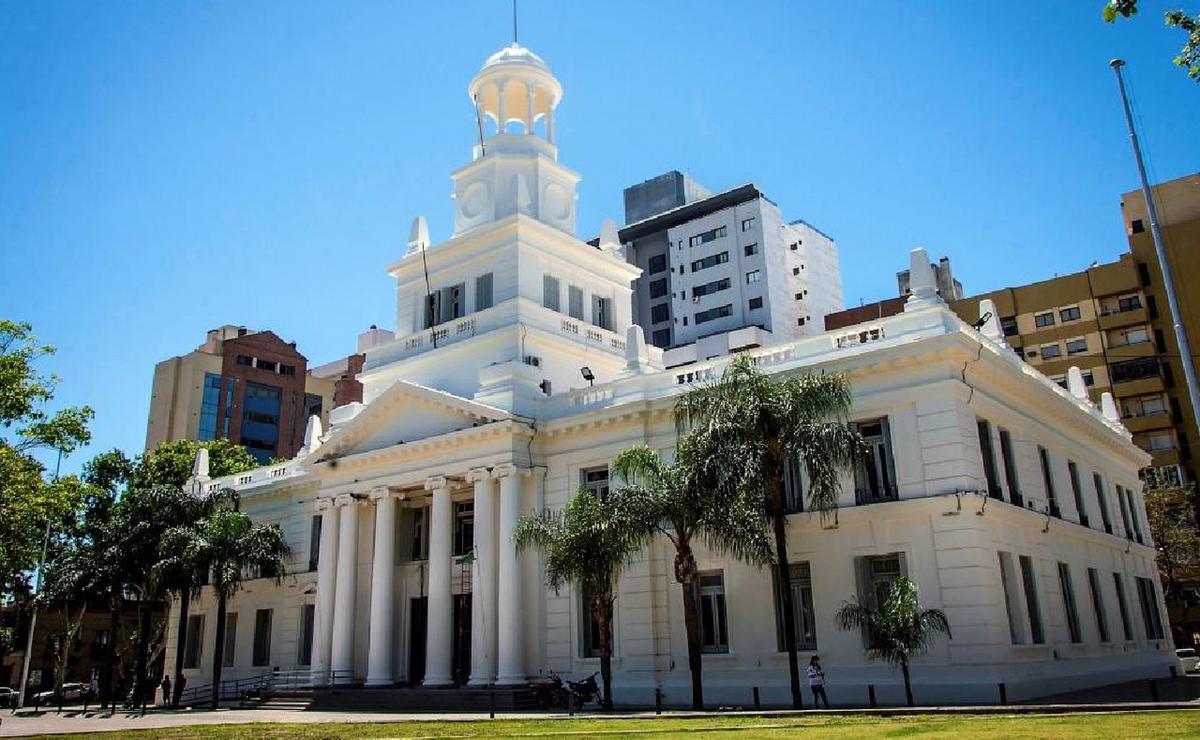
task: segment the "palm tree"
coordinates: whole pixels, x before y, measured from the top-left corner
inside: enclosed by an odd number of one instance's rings
[[[935,635],[943,633],[949,638],[951,634],[947,616],[939,609],[922,609],[919,603],[917,585],[903,576],[892,584],[887,599],[878,607],[853,601],[844,602],[834,616],[839,628],[845,630],[864,629],[868,638],[867,657],[872,660],[882,660],[893,666],[899,666],[902,672],[908,706],[914,706],[909,667],[910,657],[925,651]]]
[[[836,508],[841,486],[840,475],[857,461],[866,450],[862,438],[847,421],[852,398],[847,378],[839,374],[803,374],[777,381],[758,369],[752,356],[740,353],[716,380],[698,385],[679,398],[674,409],[677,430],[703,430],[718,445],[715,453],[742,487],[761,492],[760,510],[767,516],[773,529],[778,593],[782,613],[784,645],[787,650],[793,708],[801,708],[802,700],[793,602],[787,546],[787,509],[784,498],[784,474],[788,463],[796,460],[808,475],[808,510],[820,512],[823,519]]]
[[[613,605],[615,585],[621,569],[632,561],[642,548],[645,536],[636,519],[619,505],[615,496],[600,498],[582,488],[561,511],[525,515],[519,520],[514,537],[516,548],[537,547],[544,554],[547,583],[557,592],[564,583],[575,583],[589,600],[588,606],[599,631],[599,652],[603,690],[603,707],[612,709],[612,681],[611,670]]]
[[[693,545],[698,540],[711,550],[759,566],[771,562],[770,542],[762,523],[759,500],[753,493],[731,483],[722,460],[713,454],[713,441],[702,432],[695,432],[678,440],[674,462],[668,463],[647,446],[637,446],[623,451],[612,462],[611,468],[625,483],[612,494],[622,500],[621,506],[635,513],[646,536],[663,533],[675,548],[674,575],[681,588],[692,690],[692,707],[698,710],[704,709],[702,678],[702,641],[695,587],[698,574]]]
[[[219,507],[197,526],[176,527],[164,534],[164,546],[183,553],[204,572],[210,573],[212,587],[217,599],[216,632],[212,668],[212,709],[218,708],[228,600],[236,594],[247,576],[273,579],[277,585],[285,574],[285,561],[291,553],[279,524],[262,525],[253,523],[247,515],[231,508]]]

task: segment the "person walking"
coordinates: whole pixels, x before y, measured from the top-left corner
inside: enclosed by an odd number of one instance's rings
[[[825,690],[825,677],[817,655],[813,655],[806,670],[808,680],[810,688],[813,694],[814,704],[814,708],[819,708],[819,701],[823,701],[825,709],[830,709]]]
[[[162,697],[162,702],[163,706],[170,706],[171,702],[171,680],[169,675],[164,675],[161,683]]]

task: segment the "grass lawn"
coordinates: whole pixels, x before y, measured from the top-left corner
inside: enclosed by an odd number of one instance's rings
[[[857,716],[685,718],[638,719],[504,720],[467,722],[416,721],[392,723],[267,724],[195,725],[183,728],[161,728],[118,733],[123,738],[246,738],[256,740],[276,738],[350,738],[601,737],[605,738],[670,737],[786,737],[803,731],[805,740],[820,738],[904,737],[961,740],[980,738],[1156,738],[1200,738],[1200,712],[1160,711],[1139,713],[1047,715],[918,715],[903,717]],[[114,740],[112,732],[70,736]]]

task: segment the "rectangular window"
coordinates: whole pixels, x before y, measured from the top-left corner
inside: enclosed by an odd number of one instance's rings
[[[1034,318],[1035,320],[1035,326],[1039,328],[1051,326],[1055,325],[1055,320],[1053,312],[1046,312],[1044,313],[1036,314]]]
[[[729,278],[724,278],[693,287],[693,297],[700,297],[722,291],[730,288],[731,282]]]
[[[252,662],[252,666],[267,666],[270,662],[271,634],[273,609],[258,609],[256,613]]]
[[[1062,350],[1060,345],[1056,343],[1052,344],[1048,344],[1040,346],[1040,353],[1043,359],[1054,359],[1062,356]]]
[[[570,285],[568,291],[568,315],[573,318],[580,320],[584,320],[584,293],[581,287]]]
[[[1031,641],[1036,644],[1043,644],[1045,640],[1041,619],[1038,599],[1036,581],[1032,560],[1029,556],[1020,556],[1019,560],[1023,586],[1031,632]]]
[[[1058,567],[1061,594],[1063,601],[1070,642],[1075,643],[1082,643],[1082,637],[1075,598],[1068,564],[1059,562]]]
[[[996,468],[996,464],[990,424],[985,420],[977,419],[977,429],[980,442],[981,452],[989,496],[998,499],[1002,499],[1002,495]]]
[[[741,221],[741,229],[743,232],[748,231],[754,228],[756,223],[756,217],[750,217]]]
[[[260,463],[265,464],[276,456],[279,442],[279,426],[283,392],[281,388],[254,382],[247,382],[245,387],[241,429],[241,443]]]
[[[1010,432],[1001,428],[999,432],[1001,447],[1001,453],[1004,461],[1006,482],[1008,488],[1010,503],[1019,506],[1023,506],[1023,498],[1019,486],[1019,478],[1017,470],[1014,450]]]
[[[428,559],[428,547],[429,507],[412,509],[412,535],[410,557],[412,561],[423,561]]]
[[[1068,461],[1068,471],[1078,518],[1078,522],[1085,527],[1089,526],[1089,520],[1085,509],[1079,473],[1076,464],[1072,461]]]
[[[667,269],[667,256],[664,254],[651,256],[648,261],[648,274],[656,274]]]
[[[1139,309],[1142,307],[1140,297],[1135,294],[1124,296],[1118,298],[1118,312],[1125,312]]]
[[[760,282],[761,278],[761,270],[754,270],[746,273],[746,283],[749,284]]]
[[[277,363],[274,361],[269,361],[259,358],[256,363],[256,368],[270,372],[277,372]]]
[[[1088,353],[1088,346],[1086,338],[1080,337],[1081,338],[1068,339],[1066,343],[1066,347],[1068,355],[1074,355]]]
[[[202,441],[213,440],[217,438],[217,430],[218,406],[220,401],[221,385],[221,375],[216,373],[205,373],[204,378],[198,430],[198,439]]]
[[[1024,627],[1015,585],[1017,581],[1011,553],[1002,551],[998,553],[1000,563],[1001,581],[1003,590],[1011,640],[1013,644],[1022,644],[1027,641],[1024,638]]]
[[[1109,534],[1113,533],[1112,524],[1108,506],[1107,495],[1105,491],[1102,479],[1099,473],[1093,473],[1093,483],[1104,531]]]
[[[473,501],[454,502],[455,519],[454,524],[454,546],[453,555],[458,556],[463,556],[473,551]]]
[[[721,226],[693,236],[689,238],[689,247],[693,247],[716,240],[727,235],[727,227]]]
[[[238,617],[238,613],[228,613],[226,616],[226,621],[224,637],[224,643],[222,651],[222,665],[225,667],[231,667],[235,664]]]
[[[803,478],[800,460],[796,457],[790,457],[785,461],[784,472],[784,510],[786,514],[800,513],[804,510],[803,497]]]
[[[194,669],[199,667],[202,656],[202,650],[204,631],[204,615],[189,615],[186,632],[183,668],[188,669]]]
[[[793,609],[792,620],[797,649],[809,651],[816,650],[817,646],[810,566],[809,562],[789,563],[789,577]],[[775,618],[777,637],[777,649],[782,652],[786,649],[784,634],[783,607],[778,584],[777,570],[772,567],[775,599]]]
[[[661,323],[670,320],[669,304],[664,303],[651,306],[651,323]]]
[[[763,308],[763,297],[756,297],[752,298],[748,301],[748,310],[755,310]]]
[[[856,504],[861,505],[894,500],[898,498],[889,425],[886,417],[855,423],[854,426],[866,441],[867,450],[855,465],[854,470]]]
[[[1080,310],[1078,306],[1073,306],[1069,307],[1066,307],[1059,310],[1059,317],[1062,322],[1075,321],[1080,319],[1081,315]]]
[[[592,319],[592,325],[611,331],[614,329],[614,317],[612,307],[612,299],[598,296],[593,296]]]
[[[481,311],[493,307],[493,273],[487,273],[476,277],[475,284],[475,311]]]
[[[1125,489],[1125,493],[1128,503],[1128,507],[1133,527],[1134,537],[1139,544],[1144,544],[1144,542],[1138,510],[1134,493],[1131,489]]]
[[[1019,334],[1018,324],[1015,316],[1000,317],[1001,327],[1005,336],[1015,336]]]
[[[667,328],[655,330],[652,333],[652,344],[657,347],[662,348],[666,348],[670,346],[671,342],[671,329]]]
[[[1102,594],[1098,572],[1095,568],[1088,568],[1088,581],[1090,594],[1100,642],[1105,643],[1110,641],[1110,636],[1105,607]]]
[[[724,264],[728,262],[728,251],[693,261],[691,267],[692,271],[695,272],[713,267],[720,264]]]
[[[1132,641],[1134,638],[1128,607],[1127,596],[1123,586],[1123,579],[1121,574],[1113,572],[1113,576],[1124,637],[1125,641]]]
[[[1124,536],[1128,539],[1133,540],[1133,529],[1130,522],[1130,513],[1127,505],[1127,501],[1124,495],[1124,488],[1118,484],[1115,488],[1120,510],[1124,532]]]
[[[311,666],[315,617],[315,605],[311,604],[301,606],[301,627],[299,649],[297,663],[301,666]]]
[[[239,354],[236,359],[236,363],[237,365],[250,367],[254,366],[254,359],[250,356]]]
[[[665,278],[654,280],[649,282],[649,297],[652,299],[660,298],[666,295],[668,291],[668,280]]]
[[[698,572],[694,585],[695,596],[701,621],[702,653],[729,653],[728,631],[726,619],[725,594],[723,578],[723,571]]]
[[[550,275],[544,275],[543,280],[543,306],[551,310],[556,311],[560,311],[560,284],[558,278]]]
[[[745,245],[744,250],[744,255],[748,257],[758,254],[759,250],[757,242],[751,244]],[[798,273],[798,269],[796,272]]]
[[[855,566],[857,597],[860,604],[866,605],[874,609],[881,609],[889,597],[894,583],[906,573],[903,553],[895,552],[876,556],[863,556],[855,558]],[[865,646],[870,647],[877,645],[875,637],[864,628],[862,635]]]
[[[694,321],[697,325],[720,318],[730,316],[732,312],[732,304],[727,304],[722,306],[699,312],[694,315]]]
[[[283,364],[279,366],[279,373],[283,375],[291,376],[295,376],[295,366],[288,364]]]
[[[1039,446],[1038,451],[1050,515],[1061,519],[1061,510],[1058,503],[1048,451],[1044,448]]]
[[[1136,586],[1143,617],[1147,640],[1160,640],[1164,639],[1163,623],[1158,605],[1156,590],[1150,578],[1136,577]]]
[[[323,518],[321,515],[315,515],[311,517],[310,530],[308,572],[317,571],[319,564],[321,531]]]
[[[1136,359],[1114,362],[1109,365],[1110,373],[1113,383],[1128,382],[1147,378],[1160,377],[1159,363],[1156,357],[1144,357]]]
[[[580,485],[582,489],[601,500],[607,499],[609,491],[609,471],[607,466],[596,466],[580,470]]]

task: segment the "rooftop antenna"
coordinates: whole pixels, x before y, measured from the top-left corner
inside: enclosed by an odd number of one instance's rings
[[[514,46],[518,45],[517,22],[517,0],[513,0],[512,5],[513,38],[513,44]]]

